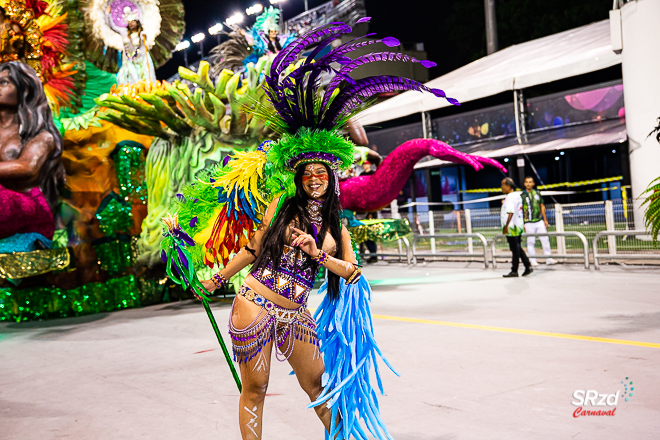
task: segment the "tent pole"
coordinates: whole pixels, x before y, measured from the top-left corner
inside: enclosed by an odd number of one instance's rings
[[[487,47],[487,54],[489,55],[497,51],[498,51],[498,45],[497,24],[496,15],[495,0],[484,0],[485,12],[486,27]]]

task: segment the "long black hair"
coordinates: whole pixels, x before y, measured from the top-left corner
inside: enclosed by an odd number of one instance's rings
[[[270,39],[270,28],[266,34],[266,37],[268,48],[272,53],[279,53],[282,49],[282,47],[279,40],[279,36],[276,35],[275,39],[273,40]]]
[[[64,182],[65,175],[64,168],[60,160],[62,153],[62,136],[55,126],[50,108],[41,82],[36,73],[31,67],[23,63],[15,61],[0,64],[0,71],[7,71],[9,79],[15,84],[18,103],[18,115],[22,148],[33,138],[45,131],[51,134],[53,138],[53,149],[40,171],[37,182],[53,212],[56,206],[59,188]]]
[[[264,266],[271,260],[274,270],[278,269],[283,251],[283,246],[290,240],[286,234],[288,225],[295,221],[298,229],[313,235],[312,223],[307,208],[310,198],[303,189],[302,178],[305,167],[299,165],[294,180],[296,191],[294,197],[289,198],[284,202],[280,211],[263,237],[260,253],[253,265],[252,272]],[[327,232],[336,242],[336,257],[341,258],[343,254],[342,245],[340,216],[341,206],[339,198],[335,191],[336,183],[336,174],[324,165],[329,175],[328,187],[326,191],[326,197],[321,210],[323,224],[316,238],[317,246],[320,250]],[[339,276],[328,270],[328,294],[335,300],[339,295]],[[308,256],[303,264],[303,268],[317,264]]]

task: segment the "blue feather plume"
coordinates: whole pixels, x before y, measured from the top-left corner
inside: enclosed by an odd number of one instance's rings
[[[373,370],[379,390],[383,394],[383,388],[377,361],[379,357],[398,377],[398,374],[383,356],[375,340],[370,306],[371,288],[363,275],[356,284],[346,284],[345,279],[340,279],[340,297],[334,300],[327,294],[314,315],[318,325],[317,333],[321,342],[320,348],[325,364],[325,372],[322,377],[323,393],[307,407],[313,407],[325,404],[331,409],[333,431],[326,434],[326,439],[348,440],[353,437],[367,440],[367,431],[380,440],[393,440],[381,418],[377,394],[370,379]],[[327,291],[327,280],[320,289],[320,293]]]

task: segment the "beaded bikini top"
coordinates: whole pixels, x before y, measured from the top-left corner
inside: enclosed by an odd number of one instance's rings
[[[252,274],[255,279],[276,293],[294,302],[302,305],[306,304],[309,293],[313,287],[318,271],[318,266],[312,263],[305,266],[305,262],[308,258],[306,253],[299,249],[284,244],[284,249],[278,270],[274,271],[271,259],[264,267],[259,268]]]

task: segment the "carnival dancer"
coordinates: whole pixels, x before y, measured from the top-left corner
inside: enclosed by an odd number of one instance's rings
[[[147,47],[147,37],[139,18],[138,11],[126,5],[123,11],[123,19],[127,23],[126,27],[117,26],[111,15],[111,7],[107,6],[106,21],[110,28],[121,35],[123,44],[122,59],[122,64],[117,76],[117,80],[118,84],[135,84],[141,81],[152,82],[156,82],[155,69],[154,64]]]
[[[209,266],[224,266],[211,279],[203,281],[196,293],[203,295],[227,284],[230,278],[248,265],[253,264],[234,301],[229,323],[235,361],[239,363],[243,385],[239,403],[239,422],[243,440],[262,437],[263,406],[270,375],[272,350],[280,360],[288,360],[326,430],[326,439],[366,438],[367,431],[380,440],[391,439],[380,414],[371,376],[383,390],[375,360],[382,355],[375,342],[370,307],[370,288],[357,263],[349,233],[340,221],[340,190],[337,171],[349,168],[354,161],[355,144],[344,136],[349,120],[365,108],[368,100],[376,93],[404,90],[426,91],[444,99],[445,93],[412,80],[391,76],[373,76],[353,81],[349,72],[372,61],[409,61],[430,67],[436,64],[389,51],[364,54],[351,60],[346,54],[378,42],[392,48],[400,42],[391,36],[380,40],[354,39],[319,56],[320,51],[353,29],[342,22],[309,31],[284,48],[274,57],[264,88],[270,103],[253,102],[244,109],[263,119],[281,138],[277,141],[264,141],[255,152],[236,152],[210,174],[181,193],[179,213],[167,219],[165,233],[179,248],[166,247],[162,256],[170,264],[179,254],[178,273],[190,273],[191,264],[181,246],[192,245],[191,253],[198,252],[203,240],[203,260]],[[307,300],[320,268],[326,269],[327,279],[319,291],[327,293],[313,318],[307,309]],[[319,77],[324,71],[337,74],[322,91]],[[190,224],[191,236],[180,228],[178,219]],[[199,282],[188,275],[185,282],[195,290]],[[300,62],[298,57],[312,45],[316,48]]]
[[[261,438],[261,425],[264,400],[269,378],[272,348],[274,344],[291,365],[301,386],[313,402],[322,392],[321,377],[324,371],[323,361],[319,353],[316,325],[306,307],[307,299],[321,265],[329,270],[329,295],[339,297],[339,277],[353,281],[360,273],[347,229],[341,225],[339,218],[340,207],[334,174],[325,163],[302,161],[297,164],[295,178],[296,194],[282,203],[279,214],[275,217],[280,198],[271,203],[262,223],[250,242],[214,279],[202,283],[210,292],[249,264],[254,263],[251,271],[234,302],[230,326],[235,355],[239,363],[243,387],[239,403],[239,421],[243,439]],[[331,412],[324,404],[315,408],[326,430],[330,430]]]

